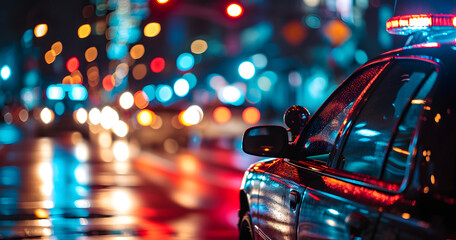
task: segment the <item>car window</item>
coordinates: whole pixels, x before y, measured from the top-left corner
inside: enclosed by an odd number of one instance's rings
[[[299,141],[303,141],[301,146],[305,156],[307,157],[319,155],[329,154],[333,147],[337,134],[354,103],[364,89],[383,69],[386,66],[387,62],[382,62],[364,68],[356,72],[345,81],[328,99],[314,115],[303,131],[303,136],[301,136]],[[319,160],[323,162],[327,160],[327,157]]]
[[[421,88],[417,94],[410,102],[407,111],[402,118],[396,130],[395,135],[388,153],[383,173],[382,179],[395,183],[401,183],[408,167],[410,166],[410,154],[412,151],[411,143],[415,128],[422,110],[426,102],[426,98],[434,84],[437,78],[437,72],[433,72]]]
[[[340,165],[343,170],[379,178],[382,171],[383,161],[387,152],[388,145],[397,126],[402,114],[417,92],[419,88],[426,78],[435,70],[434,66],[426,62],[411,60],[406,61],[397,61],[387,73],[383,75],[374,88],[366,103],[362,107],[362,109],[355,121],[342,151],[341,158],[342,164]],[[402,178],[405,170],[404,159],[399,160],[395,152],[402,154],[407,152],[411,136],[413,133],[418,113],[412,111],[416,110],[412,107],[402,122],[403,126],[398,127],[400,130],[394,141],[391,159],[386,166],[388,174],[384,176],[393,179]]]

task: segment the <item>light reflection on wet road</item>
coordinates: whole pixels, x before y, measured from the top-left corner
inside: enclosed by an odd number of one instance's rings
[[[23,141],[12,145],[1,145],[0,153],[0,238],[20,239],[25,237],[30,238],[57,239],[223,239],[237,239],[237,229],[238,191],[243,172],[256,158],[244,159],[245,155],[236,154],[223,150],[187,150],[174,154],[155,153],[142,151],[123,141],[117,141],[109,148],[91,146],[78,135],[73,134],[58,139],[44,138]]]

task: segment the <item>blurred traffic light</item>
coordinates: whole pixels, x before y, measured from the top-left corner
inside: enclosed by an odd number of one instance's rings
[[[226,12],[229,17],[236,18],[241,16],[243,12],[243,7],[240,5],[236,3],[232,3],[228,5],[226,9]]]

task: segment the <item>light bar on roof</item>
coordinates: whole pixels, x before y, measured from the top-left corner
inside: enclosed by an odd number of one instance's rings
[[[397,16],[392,18],[387,21],[386,25],[386,29],[389,33],[397,35],[408,35],[418,31],[429,30],[443,30],[456,29],[456,15],[440,14],[421,14],[417,15],[413,15]]]

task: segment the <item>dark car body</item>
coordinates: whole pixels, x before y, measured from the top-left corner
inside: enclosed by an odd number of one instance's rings
[[[287,130],[280,130],[278,126],[260,126],[247,130],[244,136],[244,151],[256,155],[274,157],[254,164],[246,171],[240,191],[240,238],[270,239],[456,239],[456,46],[453,40],[449,43],[426,43],[409,46],[386,53],[364,64],[342,83],[304,126],[295,140],[289,144],[284,144],[282,139]]]

